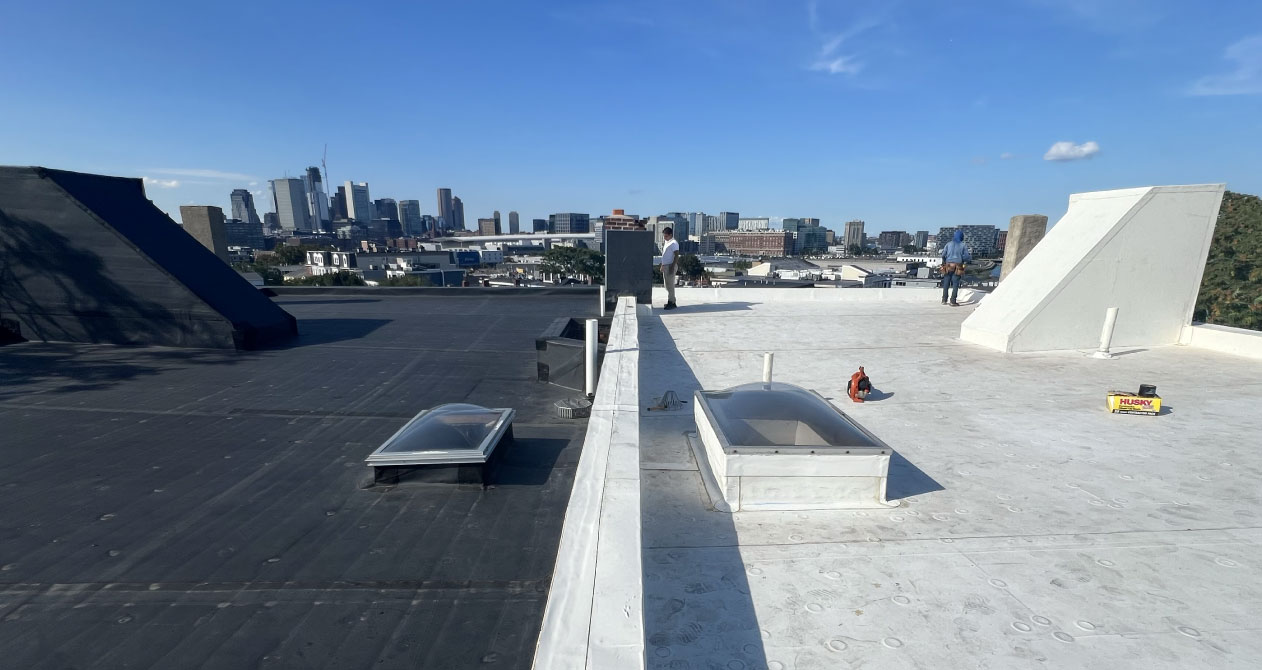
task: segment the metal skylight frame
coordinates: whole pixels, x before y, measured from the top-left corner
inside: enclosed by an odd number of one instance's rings
[[[369,466],[378,467],[420,465],[476,464],[485,463],[511,426],[515,416],[515,410],[510,408],[489,408],[463,403],[448,403],[422,411],[406,423],[364,460]],[[475,408],[499,415],[494,424],[475,448],[432,448],[393,452],[388,451],[409,432],[410,428],[434,414],[460,407]]]

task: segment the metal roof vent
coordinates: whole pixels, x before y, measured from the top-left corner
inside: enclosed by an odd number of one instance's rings
[[[382,468],[410,467],[416,469],[431,465],[433,470],[441,470],[443,466],[479,466],[486,465],[505,436],[511,437],[511,428],[515,410],[507,408],[492,409],[470,404],[445,404],[420,412],[366,458],[366,463],[376,469],[376,479],[380,482]],[[468,472],[462,473],[457,469],[457,481],[469,480]],[[478,467],[476,480],[482,477]]]
[[[707,464],[711,477],[707,482],[716,509],[768,509],[797,510],[892,506],[884,499],[891,449],[817,393],[790,384],[763,382],[742,385],[722,391],[697,391],[694,411],[701,445],[694,444],[699,462]]]

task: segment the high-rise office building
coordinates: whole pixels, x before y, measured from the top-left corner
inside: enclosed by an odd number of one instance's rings
[[[448,229],[455,229],[455,220],[452,196],[450,188],[437,188],[437,216],[441,221],[441,225]]]
[[[826,229],[818,225],[818,219],[804,219],[803,221],[813,221],[817,225],[800,225],[797,236],[794,242],[795,253],[809,255],[824,254],[827,250],[827,240]]]
[[[520,232],[519,214],[515,211],[509,211],[509,234],[519,234]]]
[[[862,248],[865,242],[864,229],[864,222],[859,220],[853,220],[845,223],[845,237],[844,242],[847,252],[856,246]]]
[[[243,189],[234,189],[231,194],[231,204],[232,218],[238,219],[247,223],[252,224],[257,227],[262,223],[255,208],[253,197],[250,191]]]
[[[706,215],[702,212],[691,212],[686,215],[689,225],[689,229],[690,237],[699,238],[703,234],[704,222]]]
[[[674,222],[672,226],[673,230],[673,237],[681,243],[688,241],[691,233],[691,221],[688,214],[681,212],[670,212],[663,216],[670,219]]]
[[[544,233],[551,232],[549,229],[548,220],[544,219],[532,219],[532,233]]]
[[[420,217],[422,234],[430,236],[433,236],[437,234],[438,226],[438,219],[431,215],[423,215]]]
[[[559,234],[586,233],[590,232],[590,219],[588,214],[584,213],[557,213],[549,216],[548,228],[551,233]]]
[[[493,213],[493,217],[495,224],[496,234],[501,234],[502,230],[501,221],[501,216],[499,211],[495,210]]]
[[[928,231],[917,231],[914,236],[914,243],[917,248],[923,249],[927,248],[929,235]]]
[[[252,249],[260,249],[264,248],[263,230],[261,224],[251,224],[238,219],[226,219],[224,223],[227,247],[248,247]]]
[[[784,218],[782,221],[782,230],[793,234],[797,233],[802,224],[802,220],[799,218]]]
[[[308,209],[313,229],[323,231],[332,231],[331,218],[329,210],[329,199],[324,189],[319,167],[308,167],[303,178],[303,183],[306,194]]]
[[[454,196],[452,198],[453,224],[454,229],[459,230],[466,230],[464,209],[462,200],[458,197]]]
[[[383,198],[373,201],[374,218],[400,221],[397,201],[391,198]]]
[[[478,218],[478,235],[495,235],[499,234],[498,227],[498,223],[495,218]]]
[[[400,200],[398,203],[398,219],[401,223],[404,234],[410,236],[418,236],[424,234],[425,228],[420,209],[420,202],[417,200]]]
[[[365,181],[358,184],[347,181],[344,185],[348,210],[347,212],[348,218],[361,224],[366,225],[372,221],[375,213],[373,208],[373,204],[370,198],[368,185]]]
[[[947,227],[941,228],[937,236],[937,249],[943,248],[947,242],[952,240],[957,229],[963,232],[964,242],[972,255],[977,258],[983,258],[998,255],[998,229],[993,225],[964,225],[957,227]]]
[[[185,205],[180,207],[181,220],[184,230],[223,261],[228,263],[227,237],[223,212],[219,207],[211,206],[193,206]]]
[[[335,194],[333,195],[331,205],[331,215],[333,220],[344,221],[349,219],[349,209],[347,203],[346,190],[344,186],[338,186]]]
[[[302,180],[293,178],[271,180],[274,198],[275,208],[281,228],[287,231],[312,231],[311,221],[308,209],[308,204]]]
[[[737,230],[739,227],[739,214],[734,212],[721,212],[719,215],[722,230]]]

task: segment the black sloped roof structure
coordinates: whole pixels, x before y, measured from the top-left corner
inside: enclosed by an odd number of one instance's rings
[[[146,198],[141,180],[31,167],[0,167],[0,317],[18,320],[24,337],[38,340],[208,348],[257,348],[296,336],[296,320],[189,235]]]

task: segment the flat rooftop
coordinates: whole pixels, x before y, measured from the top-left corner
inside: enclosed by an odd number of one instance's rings
[[[551,403],[577,393],[537,382],[534,340],[556,317],[595,316],[595,294],[401,296],[364,291],[354,295],[278,296],[274,301],[298,318],[300,337],[291,347],[250,352],[28,343],[0,348],[0,654],[6,667],[248,668],[253,667],[530,667],[586,422],[558,420]],[[448,401],[517,409],[514,442],[491,486],[418,484],[362,489],[364,458],[418,411]]]
[[[645,659],[649,668],[1103,668],[1256,668],[1262,665],[1262,485],[1262,362],[1183,346],[1122,350],[1116,360],[1094,360],[1084,351],[1006,355],[958,340],[961,323],[974,307],[941,307],[936,291],[835,289],[807,291],[678,289],[678,311],[639,311],[639,429]],[[695,389],[717,390],[761,379],[764,352],[774,352],[774,379],[816,390],[894,448],[887,493],[902,504],[892,510],[714,512],[684,434],[695,430],[691,402],[676,413],[643,410],[667,388],[690,400]],[[1135,390],[1140,383],[1156,384],[1168,411],[1159,416],[1110,415],[1105,409],[1106,390]],[[878,392],[865,404],[850,403],[844,385],[861,364]]]

